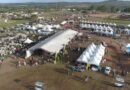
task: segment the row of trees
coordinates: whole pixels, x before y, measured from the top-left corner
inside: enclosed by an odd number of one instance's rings
[[[115,13],[120,11],[123,12],[130,12],[130,7],[120,7],[112,6],[98,5],[90,5],[89,7],[79,8],[75,9],[77,10],[81,10],[88,11],[94,10],[104,12],[110,12]]]
[[[28,12],[37,11],[35,10],[40,11],[48,11],[52,9],[60,10],[61,9],[73,8],[77,10],[77,11],[84,10],[84,11],[91,10],[95,10],[105,12],[116,12],[120,11],[125,12],[130,12],[130,5],[128,5],[130,2],[127,3],[126,1],[125,3],[118,0],[106,0],[106,1],[99,3],[50,3],[42,4],[44,3],[39,4],[41,3],[35,4],[19,5],[13,5],[7,6],[9,5],[4,6],[0,6],[1,10],[0,8],[0,12],[9,12],[16,11],[14,12],[21,11]]]
[[[95,10],[105,12],[117,12],[121,9],[120,8],[113,6],[108,6],[110,7],[103,5],[98,5],[100,6],[92,5],[89,7],[88,6],[88,10]]]

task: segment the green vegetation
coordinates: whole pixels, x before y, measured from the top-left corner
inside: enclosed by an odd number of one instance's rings
[[[130,20],[126,20],[116,19],[105,19],[102,21],[106,22],[117,23],[115,24],[122,25],[126,25],[130,24]]]
[[[8,28],[17,24],[25,23],[29,21],[27,20],[8,20],[7,22],[1,21],[0,22],[0,27]]]
[[[32,12],[36,10],[40,10],[39,11],[43,10],[44,12],[56,9],[56,10],[63,9],[74,8],[78,11],[87,10],[94,10],[106,12],[115,12],[119,11],[126,12],[130,12],[130,1],[116,0],[104,0],[106,1],[98,2],[92,2],[94,3],[86,2],[81,3],[71,2],[66,2],[50,3],[22,3],[6,4],[0,4],[0,12],[11,12],[15,11],[16,12],[20,11],[29,12],[27,13]]]

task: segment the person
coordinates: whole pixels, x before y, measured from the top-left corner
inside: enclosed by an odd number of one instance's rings
[[[0,68],[1,66],[3,62],[4,61],[0,60]]]
[[[18,67],[21,67],[21,63],[19,59],[18,63]]]
[[[89,76],[86,76],[85,78],[85,82],[88,82],[89,80]]]
[[[68,73],[68,77],[70,75],[71,71],[68,69],[67,68]]]
[[[82,48],[78,47],[78,51],[82,50],[80,49]]]
[[[113,69],[113,77],[115,77],[116,73],[116,69]]]
[[[25,60],[24,62],[23,60],[23,65],[26,66],[27,65]]]
[[[86,66],[86,70],[90,70],[90,64],[87,64]]]
[[[122,68],[121,75],[124,76],[125,76],[125,72]]]

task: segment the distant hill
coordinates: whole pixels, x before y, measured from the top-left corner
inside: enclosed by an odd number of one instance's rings
[[[109,0],[105,1],[96,3],[93,4],[100,5],[111,6],[124,7],[129,7],[130,5],[130,1],[126,1],[116,0]]]
[[[31,2],[25,3],[0,3],[0,7],[3,6],[1,7],[6,6],[10,7],[14,6],[12,7],[17,6],[21,6],[19,7],[24,6],[35,6],[42,7],[47,6],[45,7],[52,6],[56,6],[57,5],[63,8],[66,7],[87,7],[91,5],[94,5],[95,7],[103,5],[109,7],[114,6],[119,8],[123,8],[130,7],[130,1],[126,1],[116,0],[104,0],[106,1],[98,2],[59,2],[55,3],[57,2],[45,3],[35,3]]]

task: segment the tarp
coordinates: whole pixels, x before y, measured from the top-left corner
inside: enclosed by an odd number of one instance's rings
[[[73,30],[68,29],[70,30],[60,31],[58,32],[52,36],[42,41],[30,48],[26,51],[27,53],[26,54],[26,58],[30,57],[33,52],[37,49],[41,49],[50,53],[57,53],[66,45],[70,42],[73,37],[74,39],[74,36],[78,34],[78,32]]]

